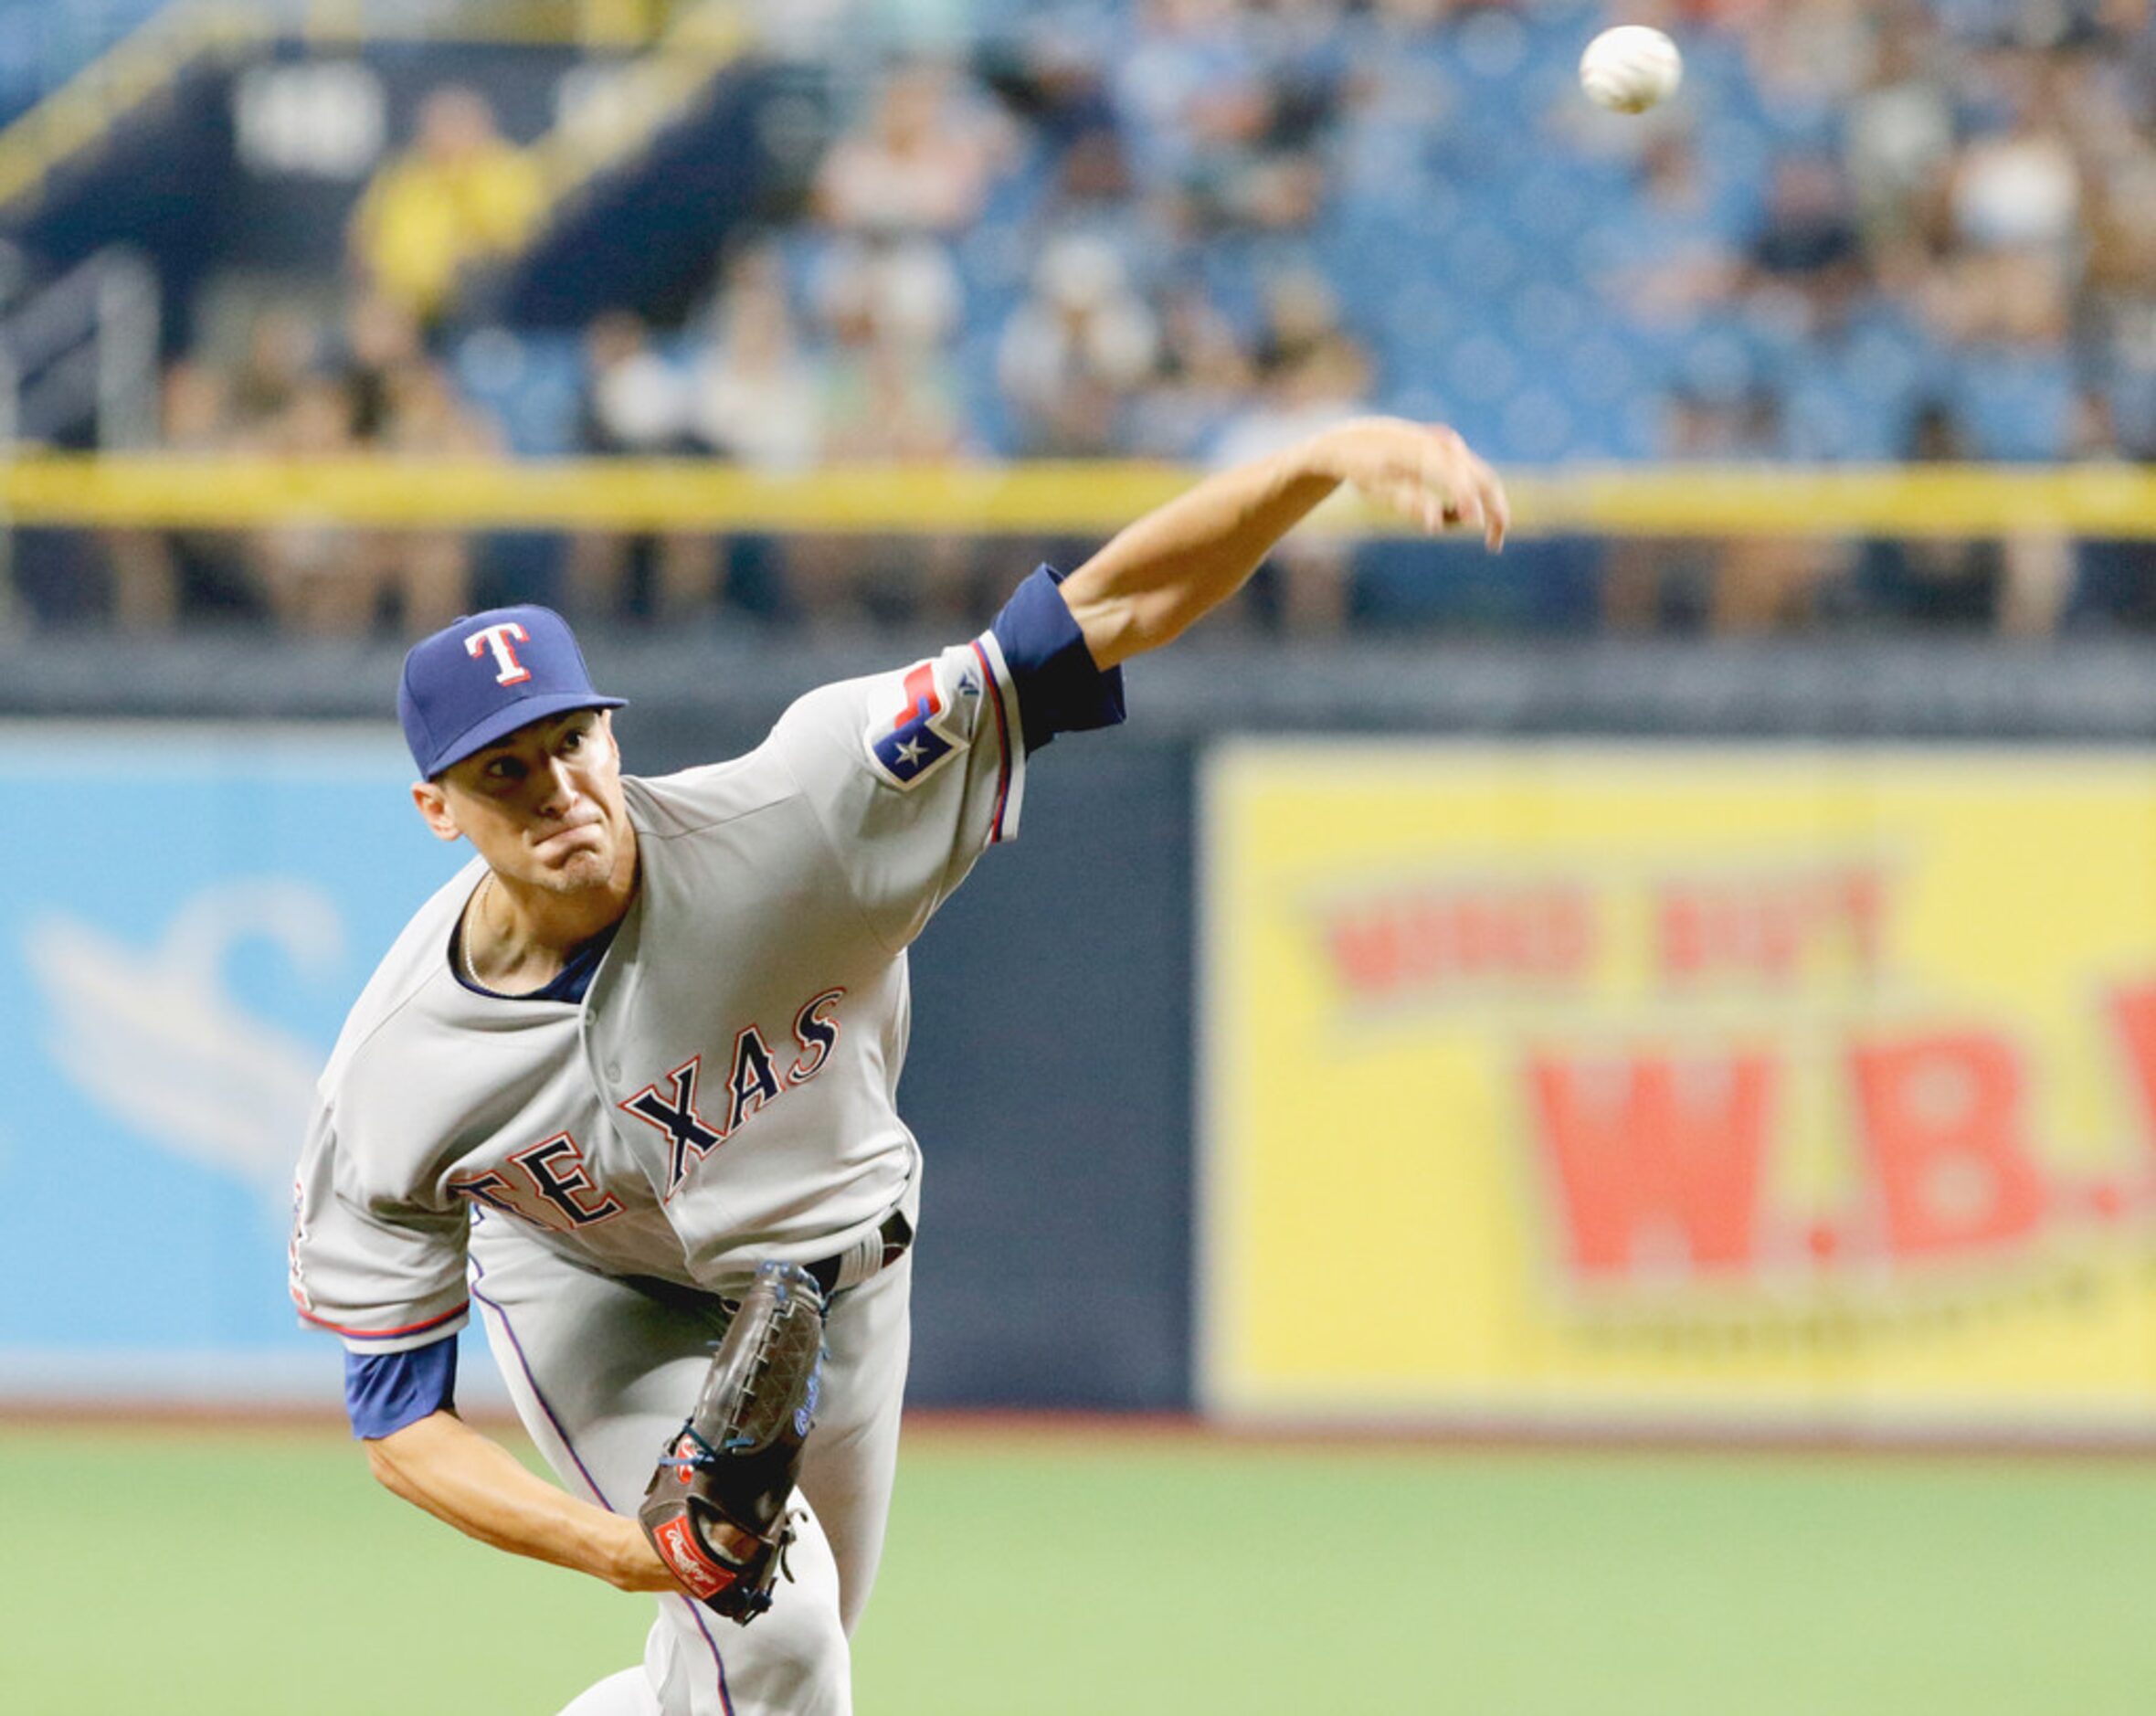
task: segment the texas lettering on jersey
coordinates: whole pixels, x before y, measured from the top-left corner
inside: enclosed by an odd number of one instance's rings
[[[760,1028],[753,1022],[737,1033],[724,1091],[708,1097],[711,1118],[699,1102],[703,1057],[698,1054],[618,1105],[623,1111],[666,1135],[670,1148],[665,1195],[671,1198],[696,1163],[734,1134],[769,1102],[811,1080],[823,1069],[839,1037],[839,1024],[832,1012],[847,991],[836,986],[812,996],[795,1014],[791,1033],[798,1052],[782,1071]]]
[[[580,1145],[565,1130],[511,1154],[502,1168],[453,1178],[448,1183],[453,1192],[550,1229],[565,1232],[595,1224],[620,1213],[624,1206],[611,1194],[601,1192],[590,1177]]]

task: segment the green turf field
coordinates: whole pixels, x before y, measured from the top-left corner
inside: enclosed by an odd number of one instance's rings
[[[1242,1716],[1418,1713],[1991,1716],[2145,1712],[2156,1701],[2156,1462],[1477,1451],[1334,1444],[1284,1451],[1115,1435],[995,1438],[936,1431],[909,1444],[883,1583],[857,1646],[861,1716]],[[350,1446],[330,1432],[83,1434],[0,1427],[0,1711],[24,1716],[547,1716],[583,1685],[638,1656],[645,1601],[473,1546],[372,1487]]]

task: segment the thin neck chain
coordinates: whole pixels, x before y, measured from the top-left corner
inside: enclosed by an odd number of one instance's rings
[[[465,975],[472,985],[482,990],[490,988],[478,974],[472,956],[472,929],[480,922],[481,904],[493,885],[494,874],[490,868],[473,896],[467,912],[464,930],[459,939],[460,959]]]

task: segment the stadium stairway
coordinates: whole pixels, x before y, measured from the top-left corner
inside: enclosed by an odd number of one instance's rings
[[[80,8],[0,0],[0,228],[11,240],[48,237],[41,248],[63,266],[126,234],[124,228],[92,238],[73,255],[49,242],[49,235],[38,234],[56,207],[79,201],[87,185],[94,201],[116,193],[123,199],[155,160],[114,160],[115,148],[147,126],[169,126],[181,108],[187,122],[204,117],[194,97],[205,73],[214,73],[262,39],[257,23],[246,13],[114,3],[89,9],[97,15],[100,28],[78,20],[64,31],[59,26]],[[202,162],[185,140],[177,140],[185,160],[175,164],[198,174]]]
[[[500,320],[520,329],[579,327],[608,309],[629,307],[660,323],[677,323],[708,285],[713,260],[732,228],[756,207],[767,166],[756,120],[771,75],[742,56],[743,39],[732,6],[699,9],[649,52],[608,69],[606,80],[533,146],[556,192],[552,212],[508,270],[495,308]]]
[[[189,342],[188,308],[213,273],[325,281],[343,270],[347,218],[375,164],[409,136],[416,108],[434,86],[469,81],[489,95],[506,135],[534,149],[562,193],[557,212],[505,276],[491,312],[536,328],[573,326],[618,303],[664,315],[703,281],[730,213],[746,206],[754,145],[745,74],[729,75],[738,54],[737,27],[727,22],[688,34],[690,21],[735,16],[730,7],[699,8],[648,52],[580,50],[569,44],[405,37],[391,31],[298,35],[280,29],[266,6],[161,11],[0,133],[0,240],[29,260],[26,284],[58,274],[117,243],[146,258],[175,312],[164,329],[168,349]],[[308,159],[280,171],[248,156],[249,84],[312,69],[357,81],[379,150],[335,165]]]
[[[8,124],[62,87],[159,12],[171,10],[169,0],[70,0],[69,5],[54,5],[51,0],[0,0],[0,125]]]

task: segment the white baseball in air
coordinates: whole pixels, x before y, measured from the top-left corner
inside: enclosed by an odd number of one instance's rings
[[[1682,58],[1674,41],[1661,30],[1647,26],[1627,25],[1612,27],[1596,36],[1584,50],[1580,66],[1580,81],[1587,95],[1603,108],[1628,113],[1643,112],[1672,96],[1682,79]]]

